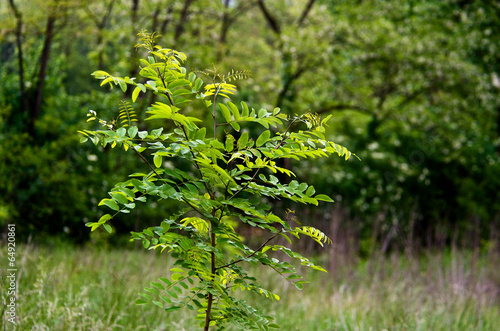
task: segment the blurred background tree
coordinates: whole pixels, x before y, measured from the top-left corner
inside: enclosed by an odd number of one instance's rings
[[[0,4],[0,131],[0,226],[16,222],[19,236],[42,238],[55,235],[81,242],[88,240],[88,230],[83,223],[98,219],[96,204],[105,195],[111,182],[120,180],[135,165],[135,158],[99,150],[86,158],[88,145],[79,145],[77,132],[89,108],[110,119],[116,117],[121,96],[98,91],[89,74],[97,69],[134,74],[136,33],[141,28],[162,34],[160,43],[187,53],[194,68],[250,69],[254,74],[248,83],[239,83],[240,96],[255,106],[280,107],[289,114],[301,114],[309,110],[323,115],[334,114],[328,134],[362,158],[343,165],[333,158],[294,171],[322,192],[337,197],[335,210],[324,209],[314,215],[298,206],[281,206],[296,209],[296,216],[313,225],[329,230],[334,239],[349,235],[356,250],[365,254],[377,247],[383,251],[405,247],[445,246],[457,241],[478,247],[498,238],[500,226],[500,63],[500,5],[495,1],[435,0],[392,1],[268,0],[209,0],[103,1],[59,0],[43,1],[10,0]],[[164,210],[175,206],[159,205],[124,217],[114,225],[119,234],[160,222]],[[147,99],[137,104],[137,113],[142,117]]]

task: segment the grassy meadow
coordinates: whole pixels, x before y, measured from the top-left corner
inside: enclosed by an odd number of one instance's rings
[[[278,303],[249,295],[245,298],[256,307],[267,310],[285,330],[500,330],[500,260],[496,254],[483,254],[459,251],[448,252],[428,252],[417,257],[393,255],[379,259],[375,258],[340,267],[328,273],[304,271],[310,283],[300,292],[270,270],[253,268],[253,273],[261,276],[267,286],[282,298]],[[142,250],[130,250],[79,248],[64,245],[53,248],[26,245],[17,248],[18,284],[18,327],[6,323],[5,310],[6,287],[2,286],[2,330],[87,330],[198,330],[197,322],[193,321],[188,310],[168,314],[154,305],[134,305],[139,292],[152,281],[168,273],[169,263],[165,256]],[[5,247],[0,251],[2,285],[6,284],[7,255]]]

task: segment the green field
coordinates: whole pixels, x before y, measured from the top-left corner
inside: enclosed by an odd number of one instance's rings
[[[500,275],[497,256],[459,252],[439,253],[428,252],[417,259],[394,255],[389,257],[361,262],[328,273],[312,272],[306,276],[310,283],[300,292],[270,270],[253,269],[254,273],[264,273],[268,288],[281,296],[280,302],[271,302],[259,297],[245,298],[256,307],[267,310],[285,330],[498,330],[500,323]],[[198,323],[192,320],[189,310],[168,314],[153,305],[134,305],[139,293],[150,282],[168,273],[169,264],[165,257],[151,252],[124,250],[77,249],[67,245],[55,248],[24,246],[17,250],[18,284],[19,292],[17,313],[19,326],[15,328],[5,320],[5,310],[2,313],[7,330],[196,330]],[[7,285],[6,268],[2,268],[2,283]],[[7,261],[6,249],[1,249],[0,260]],[[2,285],[2,297],[5,305],[6,287]]]

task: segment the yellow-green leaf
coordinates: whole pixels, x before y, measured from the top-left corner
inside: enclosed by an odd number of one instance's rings
[[[115,200],[109,199],[102,199],[98,205],[101,206],[101,205],[105,205],[114,210],[117,211],[119,210],[119,207]]]
[[[135,102],[138,96],[142,89],[138,86],[134,89],[134,90],[132,94],[132,102]]]
[[[231,152],[234,148],[234,142],[235,140],[233,136],[232,135],[228,135],[226,136],[225,147],[227,152]]]
[[[319,194],[314,197],[317,200],[329,202],[333,202],[335,201],[328,196],[324,194]]]
[[[153,159],[154,165],[158,168],[160,168],[162,164],[162,156],[158,155],[155,155]]]
[[[239,110],[238,109],[235,104],[231,103],[233,102],[229,102],[227,103],[229,107],[230,108],[235,120],[239,120],[240,116]]]
[[[249,137],[249,133],[246,131],[244,132],[243,132],[238,140],[237,145],[239,150],[244,149],[246,146],[248,142]]]
[[[266,143],[269,139],[271,134],[269,130],[265,130],[257,139],[256,142],[256,146],[259,147]]]
[[[218,106],[222,113],[225,119],[228,123],[231,122],[231,114],[228,108],[224,105],[220,103],[219,102]]]

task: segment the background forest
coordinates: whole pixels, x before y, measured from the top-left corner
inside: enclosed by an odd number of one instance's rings
[[[452,242],[470,245],[487,245],[497,238],[500,221],[500,165],[499,161],[500,109],[500,7],[496,1],[288,1],[160,1],[77,1],[31,1],[11,0],[0,3],[0,75],[2,83],[0,87],[0,225],[17,222],[20,236],[39,238],[57,235],[82,243],[90,239],[85,223],[98,218],[96,204],[105,195],[110,185],[139,164],[137,159],[117,154],[112,150],[89,152],[89,146],[79,144],[78,131],[89,108],[108,118],[117,117],[121,95],[98,87],[90,73],[98,69],[135,76],[137,31],[144,29],[160,33],[159,43],[186,52],[194,69],[218,68],[252,71],[252,78],[239,82],[240,97],[255,106],[280,107],[289,114],[301,114],[307,111],[333,116],[328,133],[331,139],[346,146],[360,157],[346,163],[334,158],[295,168],[294,161],[287,165],[316,187],[336,200],[333,209],[302,210],[299,206],[293,206],[297,213],[338,240],[350,237],[356,250],[365,255],[376,247],[383,249],[447,245]],[[116,229],[120,234],[155,222],[169,205],[158,205],[122,218]],[[137,102],[137,113],[143,117],[146,100]]]
[[[294,210],[298,220],[326,232],[334,243],[317,252],[312,241],[301,242],[300,250],[310,253],[331,272],[325,277],[312,275],[311,294],[297,294],[279,282],[269,285],[284,292],[284,309],[270,308],[284,329],[337,330],[367,329],[416,330],[495,330],[500,316],[500,245],[500,4],[496,1],[452,0],[360,1],[334,0],[7,0],[0,3],[0,229],[15,222],[17,243],[31,243],[20,254],[21,322],[35,330],[144,329],[152,330],[193,329],[184,320],[166,321],[161,312],[134,310],[129,306],[151,274],[161,276],[169,263],[133,250],[114,250],[129,246],[130,232],[157,224],[176,206],[159,202],[146,205],[112,222],[113,234],[109,235],[101,228],[91,233],[85,223],[97,221],[104,212],[97,205],[114,183],[125,180],[128,173],[147,167],[133,154],[81,143],[77,130],[96,127],[85,123],[89,109],[98,112],[101,118],[116,119],[123,96],[119,88],[102,87],[90,74],[98,69],[132,77],[137,76],[137,34],[141,29],[159,34],[158,44],[187,53],[189,70],[250,70],[251,77],[237,82],[238,92],[233,101],[245,100],[251,107],[280,108],[287,114],[317,113],[324,117],[331,115],[326,137],[346,147],[361,159],[330,158],[284,162],[281,166],[292,169],[299,177],[336,201],[312,209],[279,201],[273,210]],[[144,121],[147,106],[155,100],[140,96],[133,105],[143,129],[150,129]],[[249,244],[258,234],[241,228]],[[184,169],[188,165],[180,163],[169,166]],[[4,261],[6,252],[0,251],[0,260]]]

